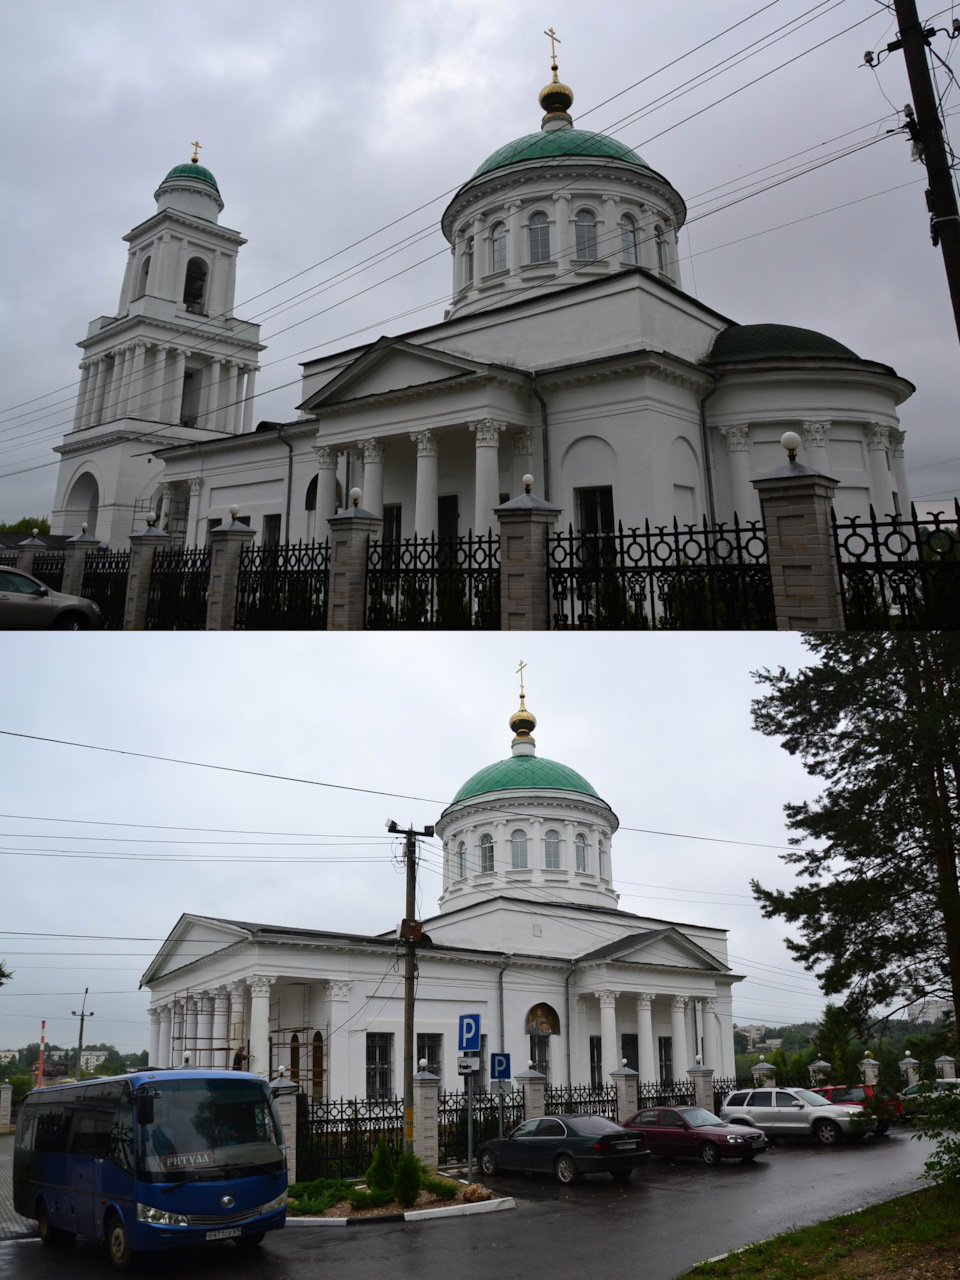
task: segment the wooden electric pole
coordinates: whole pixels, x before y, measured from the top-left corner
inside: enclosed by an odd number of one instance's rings
[[[81,1057],[83,1046],[83,1036],[85,1019],[95,1015],[92,1011],[87,1013],[85,1009],[86,1000],[88,993],[88,988],[85,988],[81,1010],[79,1013],[72,1011],[72,1016],[78,1016],[80,1020],[77,1054],[76,1077],[79,1081],[81,1074]]]

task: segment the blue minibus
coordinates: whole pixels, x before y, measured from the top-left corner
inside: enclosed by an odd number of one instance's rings
[[[78,1235],[104,1241],[116,1269],[127,1270],[138,1253],[227,1238],[244,1248],[259,1245],[267,1231],[283,1227],[286,1214],[287,1176],[282,1127],[269,1085],[258,1076],[242,1072],[147,1069],[126,1075],[35,1089],[25,1096],[18,1119],[14,1158],[14,1204],[18,1214],[38,1220],[41,1240],[46,1244],[67,1243]]]

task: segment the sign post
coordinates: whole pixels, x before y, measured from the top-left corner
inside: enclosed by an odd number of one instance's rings
[[[511,1077],[510,1062],[510,1055],[500,1052],[491,1055],[490,1074],[490,1082],[509,1082]],[[504,1138],[504,1097],[505,1089],[502,1083],[500,1083],[498,1104],[499,1137]]]
[[[480,1014],[466,1014],[459,1017],[459,1052],[469,1056],[458,1059],[458,1071],[466,1076],[467,1110],[467,1168],[468,1182],[473,1182],[473,1095],[472,1084],[474,1071],[479,1070],[479,1058],[472,1055],[479,1054],[481,1046]]]

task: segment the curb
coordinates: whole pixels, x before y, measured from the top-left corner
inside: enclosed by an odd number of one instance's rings
[[[511,1196],[494,1200],[484,1201],[473,1204],[456,1205],[424,1210],[413,1210],[403,1213],[366,1217],[331,1218],[299,1216],[287,1217],[285,1226],[330,1227],[363,1226],[402,1222],[436,1221],[444,1218],[502,1211],[517,1208],[516,1202]]]

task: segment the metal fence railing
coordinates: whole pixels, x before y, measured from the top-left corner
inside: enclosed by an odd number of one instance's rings
[[[500,557],[499,536],[490,532],[485,535],[469,534],[445,541],[433,536],[395,541],[371,540],[368,549],[366,579],[365,625],[368,629],[493,630],[500,629]]]
[[[31,573],[53,591],[60,591],[62,586],[65,558],[65,552],[47,550],[35,552]]]
[[[615,1121],[618,1119],[618,1101],[616,1086],[595,1087],[587,1085],[577,1086],[548,1086],[545,1091],[545,1111],[547,1115],[580,1114],[600,1115]]]
[[[207,600],[211,559],[210,548],[188,549],[173,547],[157,550],[154,557],[149,587],[146,621],[146,629],[178,630],[204,630],[206,626]]]
[[[467,1160],[468,1115],[467,1098],[465,1092],[440,1092],[438,1102],[439,1165],[459,1165]],[[519,1089],[505,1096],[475,1091],[472,1098],[473,1120],[473,1151],[484,1139],[499,1136],[502,1110],[503,1132],[507,1133],[524,1119],[523,1092]]]
[[[300,1093],[297,1097],[297,1180],[302,1182],[320,1178],[362,1178],[369,1166],[381,1136],[396,1157],[401,1153],[403,1145],[403,1104],[401,1099],[378,1100],[352,1099],[312,1099]]]
[[[122,630],[123,624],[131,551],[100,549],[87,552],[84,563],[84,569],[80,594],[95,601],[101,609],[104,629]]]
[[[238,630],[310,629],[323,630],[327,625],[330,544],[326,541],[285,545],[245,546],[241,553],[237,590],[235,626]]]

